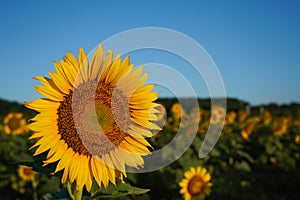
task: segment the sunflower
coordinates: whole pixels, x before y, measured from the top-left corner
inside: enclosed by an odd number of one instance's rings
[[[35,172],[33,171],[31,167],[20,165],[17,171],[20,178],[26,181],[30,181],[34,179]]]
[[[286,133],[287,132],[290,121],[290,119],[288,118],[280,118],[278,119],[274,122],[273,127],[274,135],[276,136],[280,136]]]
[[[245,126],[243,125],[241,125],[245,127],[242,127],[241,134],[242,138],[245,138],[243,139],[248,140],[250,135],[251,135],[253,131],[255,128],[255,127],[260,120],[260,118],[258,117],[252,117],[254,118],[250,118],[248,122]]]
[[[244,122],[245,121],[247,117],[247,113],[243,110],[239,110],[238,113],[238,118],[239,122]]]
[[[300,142],[300,135],[296,135],[294,138],[295,143],[299,144]]]
[[[63,170],[62,184],[76,182],[76,189],[81,190],[84,185],[89,192],[94,178],[100,186],[108,187],[109,182],[115,184],[116,179],[122,180],[126,175],[125,166],[138,168],[143,166],[144,162],[142,156],[149,154],[151,146],[143,137],[151,137],[153,129],[160,129],[155,123],[158,111],[154,102],[157,98],[157,92],[153,92],[154,84],[145,84],[148,74],[142,74],[142,66],[134,70],[128,56],[122,62],[119,54],[113,61],[113,52],[109,50],[105,57],[103,46],[99,45],[89,62],[85,52],[81,49],[79,50],[78,61],[70,52],[59,62],[54,62],[56,72],[49,72],[50,78],[38,76],[34,78],[40,81],[44,86],[35,86],[35,89],[45,97],[24,104],[29,108],[39,112],[28,126],[34,133],[29,139],[39,139],[31,148],[37,147],[34,156],[48,151],[44,165],[57,162],[54,173]]]
[[[231,111],[226,115],[225,124],[234,124],[235,122],[236,116],[236,112],[232,111]]]
[[[184,109],[183,109],[179,103],[174,103],[171,108],[171,112],[173,116],[175,119],[179,119],[180,117],[185,115],[186,114]]]
[[[272,121],[272,117],[270,113],[271,112],[265,111],[263,111],[262,116],[263,114],[262,118],[263,116],[264,125],[269,125]]]
[[[222,124],[224,122],[226,114],[226,112],[224,108],[225,107],[219,106],[214,106],[212,107],[210,123],[215,124]]]
[[[15,135],[28,133],[29,129],[26,126],[26,121],[23,117],[23,114],[21,113],[9,113],[4,119],[4,129],[5,133],[9,134],[13,134]]]
[[[185,200],[196,199],[202,200],[203,199],[210,194],[212,185],[213,184],[209,181],[211,180],[211,176],[208,171],[204,168],[200,167],[194,168],[196,167],[190,167],[190,169],[184,173],[185,178],[180,181],[179,186],[181,187],[180,194],[182,194]]]

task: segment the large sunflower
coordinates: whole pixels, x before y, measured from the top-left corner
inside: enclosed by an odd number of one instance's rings
[[[62,181],[63,185],[68,181],[72,184],[76,179],[76,187],[79,191],[85,185],[89,192],[94,178],[99,186],[107,187],[109,182],[115,184],[116,177],[122,181],[126,175],[125,166],[136,167],[143,166],[144,162],[142,156],[149,154],[151,145],[143,138],[152,136],[151,130],[160,128],[154,123],[158,110],[154,108],[159,104],[153,103],[157,98],[157,93],[152,91],[154,84],[144,84],[148,74],[142,75],[142,66],[134,70],[128,56],[122,62],[119,54],[113,62],[113,51],[108,51],[105,58],[103,46],[101,44],[93,54],[91,61],[88,61],[86,54],[82,49],[79,50],[78,61],[70,52],[59,62],[54,62],[56,72],[48,72],[51,78],[39,77],[33,77],[41,82],[44,86],[35,86],[36,90],[47,98],[41,98],[25,104],[28,108],[36,110],[40,113],[32,119],[33,123],[29,124],[29,128],[35,132],[30,139],[39,139],[32,148],[37,147],[34,156],[48,151],[47,158],[44,162],[45,165],[58,161],[55,172],[63,170]]]
[[[186,171],[184,175],[185,176],[184,180],[183,178],[179,184],[180,188],[181,186],[180,194],[182,194],[185,200],[189,200],[193,199],[202,200],[207,196],[210,194],[211,190],[212,183],[210,181],[211,177],[210,175],[205,168],[199,167],[196,168],[192,167],[187,171]]]

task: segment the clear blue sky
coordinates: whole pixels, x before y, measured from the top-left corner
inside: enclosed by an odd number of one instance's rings
[[[48,76],[48,70],[53,71],[52,61],[61,59],[68,51],[76,53],[81,46],[89,53],[98,43],[117,33],[134,28],[151,26],[169,28],[183,33],[191,37],[204,47],[217,65],[222,75],[228,97],[235,97],[249,102],[253,105],[272,102],[281,103],[288,103],[294,101],[300,102],[300,5],[299,1],[209,1],[116,1],[1,1],[0,6],[0,56],[1,60],[0,87],[0,98],[18,102],[30,101],[41,96],[32,87],[39,82],[32,80],[32,76],[39,75]],[[207,97],[207,93],[196,90],[198,97]],[[151,56],[144,60],[151,63]]]

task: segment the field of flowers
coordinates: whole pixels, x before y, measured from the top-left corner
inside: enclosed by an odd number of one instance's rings
[[[182,108],[176,99],[159,99],[158,102],[164,106],[166,112],[160,116],[165,122],[162,130],[149,140],[155,150],[162,148],[173,139],[179,128],[183,129],[187,137],[191,134],[192,127],[198,126],[197,134],[192,144],[182,156],[170,165],[153,172],[139,174],[129,173],[125,182],[135,187],[128,187],[122,185],[123,189],[110,191],[110,186],[106,189],[94,190],[94,197],[84,197],[84,199],[110,198],[115,197],[121,199],[234,199],[296,199],[298,195],[300,175],[300,105],[295,103],[281,106],[273,104],[263,106],[251,107],[244,102],[233,99],[228,99],[227,111],[221,106],[210,107],[210,100],[199,100],[200,115],[196,115],[193,107]],[[35,148],[29,149],[36,141],[29,139],[32,133],[26,126],[36,113],[19,104],[0,100],[1,105],[0,116],[0,183],[1,199],[50,199],[69,198],[66,186],[61,184],[61,173],[52,174],[57,163],[52,164],[42,167],[46,154],[41,154],[33,157]],[[200,160],[198,154],[209,125],[218,126],[224,122],[225,124],[218,142],[210,153]],[[149,189],[145,190],[139,188]]]

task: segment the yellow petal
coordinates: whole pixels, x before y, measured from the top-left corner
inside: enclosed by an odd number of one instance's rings
[[[105,59],[101,66],[99,73],[100,77],[100,81],[103,81],[105,77],[104,73],[109,65],[112,63],[113,57],[113,52],[109,50],[108,51],[106,55]]]
[[[111,82],[121,70],[120,65],[121,59],[119,53],[116,58],[110,66],[109,64],[109,66],[106,70],[106,72],[104,72],[105,79],[105,83],[110,84],[108,83],[112,83]]]
[[[70,172],[71,172],[69,177],[70,179],[70,181],[71,183],[78,178],[78,174],[81,169],[80,170],[80,165],[78,165],[82,162],[80,160],[80,156],[77,152],[73,154],[73,157],[69,164],[70,166]]]
[[[134,138],[130,136],[126,136],[124,139],[130,144],[132,145],[128,147],[131,148],[142,150],[138,152],[140,152],[142,153],[147,152],[148,154],[149,150],[146,146],[151,146],[145,139],[139,138]]]
[[[140,67],[135,70],[127,73],[118,81],[117,85],[122,89],[127,89],[125,88],[129,87],[135,83],[138,79],[142,73],[143,69],[143,67]]]
[[[98,46],[94,54],[93,55],[90,66],[89,71],[89,73],[91,80],[94,80],[99,74],[100,69],[103,62],[104,51],[103,46],[102,44]]]
[[[51,72],[48,72],[55,85],[58,87],[61,92],[65,94],[69,94],[70,89],[71,89],[68,83],[62,75]]]
[[[66,76],[69,83],[70,83],[73,87],[78,73],[78,72],[73,65],[71,65],[64,61],[60,61],[60,65],[62,66],[62,70],[63,70]],[[67,59],[66,57],[63,59]]]
[[[135,90],[135,94],[138,95],[139,94],[144,95],[142,94],[148,93],[154,88],[155,84],[146,84],[148,85],[144,85]]]
[[[51,110],[53,111],[49,111],[38,114],[33,118],[32,117],[31,121],[39,122],[45,120],[51,121],[51,123],[57,123],[57,117],[58,119],[57,111],[55,110]]]
[[[63,78],[64,81],[63,81],[67,86],[69,88],[73,88],[73,85],[69,79],[68,76],[63,68],[63,66],[61,64],[54,61],[53,64],[54,62],[54,66],[58,74],[60,74]]]
[[[126,57],[122,63],[120,67],[122,69],[119,71],[120,72],[116,74],[114,78],[111,82],[111,85],[114,86],[118,85],[118,81],[126,74],[130,71],[131,71],[134,65],[132,64],[129,65],[130,59],[129,57]]]
[[[102,157],[104,163],[105,163],[107,170],[107,174],[110,181],[111,182],[115,185],[116,184],[115,181],[115,173],[112,162],[109,156],[107,154]]]
[[[151,131],[141,127],[142,126],[131,125],[130,128],[131,129],[127,132],[131,135],[136,137],[136,136],[140,135],[141,137],[144,136],[149,137],[153,136],[152,132]]]
[[[40,143],[42,144],[38,147],[33,155],[35,156],[44,152],[52,148],[56,142],[60,139],[60,135],[50,135],[53,137],[48,137],[48,139],[46,139],[48,140],[44,139],[49,142],[45,143]],[[44,138],[46,138],[46,136],[44,136],[44,137],[39,140],[39,141],[43,139]],[[51,142],[48,141],[50,140]]]
[[[24,103],[26,107],[37,111],[40,112],[46,110],[55,110],[59,107],[60,103],[60,102],[53,101],[48,99],[40,98],[38,99],[37,99],[31,102],[26,102]]]
[[[67,144],[65,144],[64,148],[63,146],[61,151],[64,151],[63,155],[59,162],[58,161],[58,165],[57,165],[54,173],[56,173],[61,170],[65,168],[71,164],[69,163],[71,160],[75,160],[73,158],[74,154],[73,150],[71,148],[67,148]]]
[[[47,160],[43,162],[43,166],[44,166],[57,161],[62,158],[62,157],[65,152],[65,150],[62,150],[63,144],[61,139],[60,141],[56,142],[54,142],[54,144],[52,148],[50,150],[47,156]]]
[[[41,94],[45,97],[51,100],[58,101],[63,101],[64,99],[62,93],[61,93],[56,90],[55,90],[52,88],[44,86],[34,86],[35,89]]]
[[[116,169],[120,171],[125,172],[125,164],[123,159],[119,158],[119,151],[117,148],[115,151],[110,153],[110,159],[111,157],[112,162],[116,168]]]
[[[78,70],[79,68],[79,63],[75,57],[71,52],[67,52],[67,56],[66,59],[69,63],[71,65],[76,69],[74,70]]]
[[[135,91],[142,86],[143,86],[143,85],[147,79],[148,75],[146,72],[142,77],[138,78],[135,83],[134,83],[130,86],[126,87],[124,92],[125,94],[126,95],[131,97],[129,98],[133,98],[140,96],[145,96],[145,94],[136,93]]]
[[[79,54],[79,63],[80,67],[79,72],[80,76],[80,80],[84,81],[84,82],[88,80],[89,78],[88,71],[89,73],[88,64],[88,59],[83,49],[81,48],[80,47]]]
[[[93,178],[91,167],[91,161],[90,163],[91,159],[90,155],[87,159],[87,161],[86,161],[88,166],[87,179],[86,184],[86,188],[89,193],[90,191],[92,186],[92,182]]]
[[[158,96],[157,97],[158,92],[150,92],[148,93],[143,95],[139,94],[133,93],[130,99],[130,101],[134,101],[133,102],[137,101],[137,102],[146,100],[149,101],[153,101],[157,100]]]
[[[86,156],[82,155],[81,154],[78,158],[78,163],[75,164],[74,162],[73,166],[75,165],[78,169],[79,167],[78,174],[76,179],[76,183],[77,189],[78,190],[82,189],[88,178],[87,179],[88,165],[87,167],[88,161],[86,160]]]

